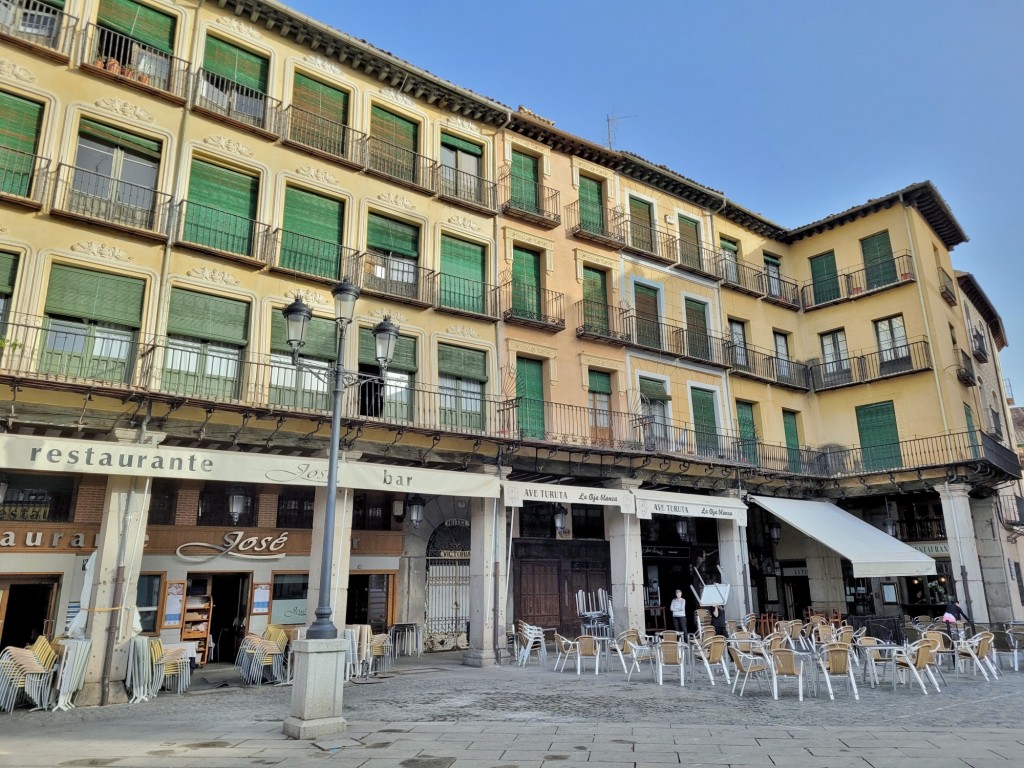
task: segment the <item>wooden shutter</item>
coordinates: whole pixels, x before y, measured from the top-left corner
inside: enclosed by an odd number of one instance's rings
[[[583,296],[584,300],[583,309],[583,316],[584,325],[598,332],[609,330],[609,312],[607,304],[607,274],[603,271],[589,267],[583,267]]]
[[[38,103],[0,92],[0,176],[0,192],[23,197],[29,195],[34,169],[34,158],[41,126],[43,106]]]
[[[47,314],[64,316],[139,328],[141,323],[145,284],[144,280],[56,264],[51,269],[45,308]]]
[[[340,244],[343,240],[344,205],[341,201],[326,197],[294,187],[286,187],[283,228],[287,231],[329,243]]]
[[[641,284],[634,284],[634,299],[637,315],[644,318],[657,321],[659,318],[659,305],[658,300],[659,294],[657,289]]]
[[[543,365],[541,361],[520,357],[516,357],[516,397],[520,400],[518,412],[519,428],[524,437],[541,438],[545,436],[544,389],[543,382]]]
[[[18,258],[16,254],[8,252],[0,252],[0,294],[7,295],[13,292],[17,272]]]
[[[526,313],[530,317],[538,318],[542,313],[540,290],[541,274],[540,253],[514,246],[512,272],[513,277],[512,292],[512,308],[519,312]]]
[[[368,217],[367,230],[367,248],[381,253],[399,255],[411,258],[418,258],[418,250],[419,230],[417,226],[385,217],[371,212]]]
[[[788,467],[791,472],[800,472],[802,463],[800,453],[800,443],[797,420],[797,413],[783,409],[782,413],[784,429],[785,441],[787,449],[787,461]]]
[[[588,388],[590,393],[612,395],[611,375],[607,372],[590,369],[588,372]]]
[[[292,104],[296,107],[314,115],[320,116],[337,123],[347,124],[348,108],[348,94],[344,91],[325,84],[297,72],[293,83]]]
[[[604,220],[602,182],[585,176],[579,176],[579,193],[580,225],[585,231],[600,233],[604,231]]]
[[[467,349],[445,344],[438,344],[438,373],[482,382],[488,381],[486,353],[483,351]]]
[[[810,262],[814,304],[820,304],[840,298],[840,290],[835,261],[835,253],[831,251],[811,258]]]
[[[483,246],[457,239],[446,235],[442,235],[441,244],[441,302],[445,306],[478,312],[484,312],[485,250]]]
[[[699,432],[717,434],[717,416],[715,408],[715,397],[713,391],[696,388],[691,388],[692,419],[695,429]]]
[[[636,224],[648,229],[652,228],[652,207],[651,203],[630,196],[629,201],[629,208],[631,221]]]
[[[757,463],[757,436],[754,415],[754,407],[752,403],[741,401],[736,401],[737,423],[740,441],[740,449],[745,460],[751,463]]]
[[[393,145],[414,152],[418,150],[418,124],[374,105],[371,110],[371,119],[370,132],[372,136]]]
[[[449,148],[469,154],[476,157],[483,157],[483,148],[479,145],[449,134],[442,134],[441,139],[441,145]]]
[[[256,217],[259,183],[258,178],[199,160],[192,160],[188,194],[188,201],[251,220]]]
[[[396,344],[393,359],[387,369],[411,373],[415,373],[418,369],[417,362],[416,341],[414,337],[399,335]],[[376,354],[376,345],[372,328],[366,327],[359,327],[358,359],[359,364],[370,366],[376,369],[378,365]]]
[[[337,326],[336,321],[324,318],[312,317],[307,327],[305,343],[300,349],[300,354],[304,357],[334,361],[337,354]],[[271,316],[271,348],[272,352],[291,354],[291,349],[287,339],[287,328],[284,316],[280,309],[273,309]]]
[[[865,470],[878,470],[894,468],[902,465],[898,431],[893,401],[887,401],[858,407],[856,411],[859,436]]]
[[[145,45],[168,54],[173,54],[175,37],[175,18],[144,5],[128,0],[100,0],[97,21],[98,25],[122,34]]]
[[[685,301],[685,320],[687,329],[689,330],[706,333],[707,329],[707,315],[706,311],[707,305],[699,301],[687,298]]]
[[[861,240],[861,246],[866,276],[866,284],[868,288],[873,288],[894,283],[896,279],[896,268],[893,256],[889,233],[886,231]]]
[[[83,118],[80,123],[79,134],[105,142],[137,154],[159,160],[161,155],[161,143],[108,125]]]
[[[249,303],[177,288],[172,288],[171,292],[167,333],[195,338],[206,341],[216,341],[243,346],[247,343],[249,319]]]
[[[665,382],[658,380],[641,377],[639,379],[639,392],[642,397],[649,401],[667,401],[671,400],[671,396],[666,392]]]
[[[203,69],[237,84],[261,93],[266,93],[268,79],[269,63],[267,59],[211,36],[207,36],[203,64]]]
[[[537,211],[539,207],[539,159],[513,150],[511,168],[511,201],[514,206],[520,209],[530,211]]]

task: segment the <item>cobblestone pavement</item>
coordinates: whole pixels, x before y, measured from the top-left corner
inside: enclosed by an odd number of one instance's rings
[[[350,724],[347,733],[316,743],[284,739],[279,721],[288,713],[290,687],[226,688],[179,696],[165,693],[149,703],[48,713],[20,710],[0,716],[0,766],[86,766],[128,768],[232,768],[236,766],[344,766],[348,768],[553,768],[598,763],[626,768],[672,764],[699,765],[786,766],[790,768],[1004,768],[1024,764],[1024,673],[1007,672],[998,682],[948,674],[942,694],[922,695],[919,689],[861,688],[858,702],[839,686],[834,702],[824,694],[798,702],[794,683],[785,680],[780,702],[751,682],[742,700],[720,681],[712,688],[705,675],[680,687],[674,678],[657,687],[646,669],[628,683],[619,666],[606,675],[557,673],[537,665],[478,669],[461,666],[461,654],[448,653],[401,660],[390,677],[345,686],[344,713]]]

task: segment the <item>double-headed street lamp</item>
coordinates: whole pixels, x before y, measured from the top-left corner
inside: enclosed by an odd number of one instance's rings
[[[327,482],[327,490],[321,559],[319,599],[314,622],[307,628],[306,639],[333,639],[338,637],[338,630],[331,618],[330,598],[332,585],[333,543],[334,539],[342,400],[343,390],[366,380],[353,373],[346,373],[344,366],[344,343],[348,327],[352,321],[356,302],[360,294],[360,288],[345,278],[332,289],[335,305],[335,320],[337,328],[337,345],[335,365],[329,376],[333,379],[333,396]],[[303,366],[298,352],[304,344],[308,325],[312,317],[312,311],[299,297],[294,302],[282,310],[286,322],[287,338],[293,354],[293,362],[298,369],[318,375],[317,369]],[[386,316],[373,330],[376,356],[380,369],[380,382],[385,382],[387,369],[394,355],[399,328]]]

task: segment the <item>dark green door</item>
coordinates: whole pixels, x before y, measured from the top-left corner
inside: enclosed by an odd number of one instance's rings
[[[512,151],[510,202],[511,206],[519,210],[535,213],[540,213],[538,186],[539,182],[539,162],[537,158],[518,152]]]
[[[740,453],[743,460],[751,464],[757,464],[757,437],[754,416],[754,407],[752,403],[740,401],[736,401],[737,422],[740,442]]]
[[[866,285],[868,289],[894,284],[896,280],[896,267],[893,256],[889,234],[887,231],[861,240],[861,245],[865,269]]]
[[[706,303],[688,298],[685,300],[686,340],[686,354],[691,357],[703,360],[711,360],[711,347],[707,329],[707,307]]]
[[[813,304],[816,305],[839,299],[840,295],[839,279],[837,273],[834,252],[831,251],[811,258],[810,261],[812,280]]]
[[[787,463],[789,471],[796,473],[801,472],[801,463],[800,444],[796,412],[782,410],[784,430],[787,452]]]
[[[604,214],[602,203],[602,182],[583,176],[579,176],[579,193],[580,227],[584,231],[596,234],[604,234],[605,229]]]
[[[902,466],[899,438],[893,401],[887,401],[879,403],[857,407],[856,414],[864,468],[868,470],[882,470],[896,468]]]
[[[544,396],[543,377],[543,362],[527,358],[516,357],[516,395],[519,402],[519,427],[522,437],[542,440],[545,436]]]
[[[482,314],[485,310],[485,299],[484,290],[485,268],[484,247],[478,245],[442,235],[441,252],[441,306]]]
[[[713,391],[696,388],[691,388],[691,400],[692,416],[697,452],[701,457],[718,457],[721,452],[718,445],[717,418],[715,408],[715,396]]]
[[[543,318],[543,308],[541,303],[540,274],[540,253],[518,247],[513,247],[513,268],[511,304],[514,316],[532,320],[539,320]]]
[[[583,267],[583,322],[584,330],[593,333],[607,335],[609,331],[609,319],[607,301],[607,277],[605,272],[589,267]]]
[[[637,283],[634,287],[634,301],[636,309],[635,327],[636,343],[640,345],[658,350],[662,349],[659,310],[659,299],[657,289]]]
[[[971,408],[965,403],[964,405],[965,417],[968,433],[968,438],[972,453],[974,459],[980,458],[980,452],[979,439],[973,414]]]

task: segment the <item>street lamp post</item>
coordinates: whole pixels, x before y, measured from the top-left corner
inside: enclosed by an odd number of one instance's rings
[[[341,417],[344,390],[361,382],[357,373],[346,373],[344,365],[344,343],[360,292],[358,287],[345,278],[331,290],[335,303],[335,320],[337,331],[336,362],[329,375],[333,385],[330,438],[318,601],[314,621],[307,629],[305,639],[295,643],[296,671],[290,716],[284,722],[284,733],[295,738],[317,738],[344,730],[346,725],[341,713],[341,687],[343,676],[345,647],[332,618],[331,600]],[[319,376],[322,371],[302,364],[299,353],[313,312],[301,299],[297,299],[283,310],[288,342],[293,354],[293,362],[297,370]],[[373,329],[376,358],[380,368],[380,383],[385,382],[387,369],[394,355],[399,329],[387,316]]]

